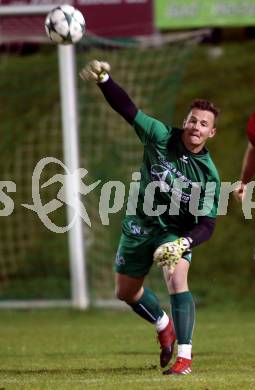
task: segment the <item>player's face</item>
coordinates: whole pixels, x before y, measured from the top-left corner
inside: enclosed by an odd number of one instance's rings
[[[215,118],[213,112],[198,109],[194,109],[190,111],[187,117],[184,121],[183,128],[182,140],[186,148],[194,153],[197,153],[202,150],[208,138],[212,138],[216,133],[216,129],[214,125]]]

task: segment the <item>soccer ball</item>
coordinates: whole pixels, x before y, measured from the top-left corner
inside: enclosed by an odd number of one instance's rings
[[[54,43],[61,44],[70,44],[77,43],[82,37],[85,31],[86,24],[83,16],[81,12],[72,6],[68,5],[61,5],[51,10],[48,14],[45,21],[45,29],[48,36]]]

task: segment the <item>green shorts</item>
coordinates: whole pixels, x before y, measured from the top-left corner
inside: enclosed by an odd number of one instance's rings
[[[181,237],[175,233],[169,232],[162,232],[162,230],[159,234],[149,235],[129,235],[122,233],[119,244],[118,250],[116,255],[115,264],[115,271],[121,274],[125,274],[132,277],[141,277],[147,275],[153,263],[153,255],[155,250],[162,244],[167,242],[171,242]],[[190,262],[191,262],[192,252],[188,251],[183,254],[183,258]]]

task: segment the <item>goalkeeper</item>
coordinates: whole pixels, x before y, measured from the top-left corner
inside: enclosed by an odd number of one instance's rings
[[[191,370],[191,358],[192,338],[195,316],[195,306],[187,281],[191,258],[191,249],[210,238],[214,229],[217,210],[220,181],[217,171],[205,146],[206,141],[214,136],[216,131],[215,122],[219,112],[213,104],[205,100],[197,100],[192,103],[182,129],[167,126],[139,110],[126,93],[109,75],[110,67],[108,63],[95,60],[89,63],[80,73],[82,79],[95,81],[98,85],[111,107],[123,117],[134,129],[144,146],[143,162],[140,170],[141,178],[136,212],[127,212],[122,225],[122,233],[115,261],[116,281],[116,294],[119,299],[124,301],[142,318],[155,325],[161,347],[160,360],[161,367],[165,367],[171,359],[176,338],[178,343],[177,360],[164,374],[189,374]],[[162,267],[170,296],[172,319],[163,311],[155,294],[147,288],[143,287],[145,277],[154,261]],[[198,216],[190,212],[191,191],[193,187],[200,189],[199,210],[203,209],[203,215]],[[213,185],[215,190],[208,201],[205,189],[208,183]],[[162,204],[167,209],[162,212]],[[151,189],[151,197],[147,196]]]

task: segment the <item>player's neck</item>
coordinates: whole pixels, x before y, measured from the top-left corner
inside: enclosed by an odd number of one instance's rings
[[[183,143],[186,149],[190,152],[196,154],[200,153],[200,152],[204,149],[205,143],[198,145],[191,144],[189,143],[185,140],[183,140]]]

